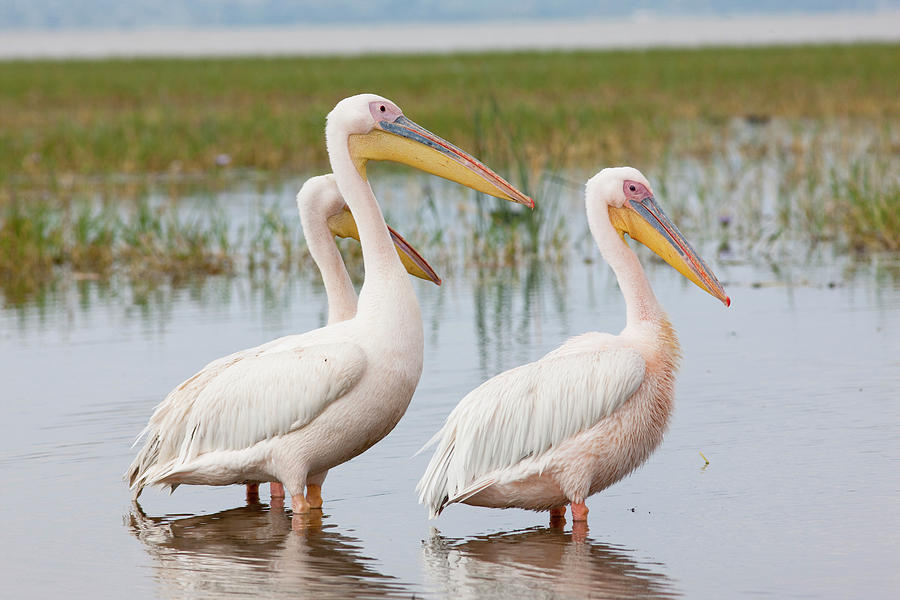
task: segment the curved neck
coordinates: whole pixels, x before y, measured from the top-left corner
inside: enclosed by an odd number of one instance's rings
[[[349,151],[346,136],[326,131],[327,146],[333,172],[339,189],[356,221],[364,262],[365,280],[359,295],[358,315],[372,310],[383,319],[386,309],[395,308],[394,312],[419,311],[413,288],[393,244],[380,208],[368,182],[357,170]],[[421,328],[421,319],[416,315],[408,314],[405,319],[418,320]]]
[[[657,323],[665,317],[664,312],[653,292],[637,257],[611,224],[607,206],[603,205],[588,210],[588,221],[590,229],[603,258],[612,268],[624,297],[626,309],[626,327],[645,321]]]
[[[326,223],[325,219],[303,219],[302,226],[309,251],[321,275],[325,288],[328,305],[328,324],[334,323],[353,318],[357,309],[357,297],[342,257],[338,249],[333,236]]]

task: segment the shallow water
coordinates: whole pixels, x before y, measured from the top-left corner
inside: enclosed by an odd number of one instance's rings
[[[413,456],[463,394],[499,371],[537,358],[571,335],[590,330],[619,331],[625,318],[621,297],[605,265],[582,258],[597,255],[578,243],[569,261],[559,268],[532,264],[513,269],[457,270],[440,288],[416,282],[425,322],[425,369],[406,417],[386,439],[358,458],[331,471],[324,487],[324,516],[302,533],[291,532],[288,512],[267,505],[246,505],[242,489],[182,487],[173,495],[148,489],[136,507],[120,477],[134,453],[130,443],[166,392],[213,357],[322,324],[326,305],[319,285],[299,277],[256,285],[245,279],[212,279],[184,289],[162,288],[137,302],[126,287],[87,281],[61,284],[40,302],[0,310],[0,354],[5,382],[0,423],[0,475],[3,481],[0,571],[9,597],[219,598],[227,594],[278,597],[580,598],[587,597],[888,597],[898,591],[899,512],[900,265],[894,256],[858,264],[815,254],[774,270],[767,266],[710,259],[735,304],[727,310],[665,265],[646,263],[654,287],[680,335],[685,358],[678,380],[677,409],[666,440],[641,470],[590,501],[590,531],[547,528],[547,514],[453,506],[434,522],[415,501],[414,486],[429,457]]]

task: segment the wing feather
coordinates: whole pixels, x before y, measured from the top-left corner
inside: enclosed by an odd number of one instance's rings
[[[146,437],[145,445],[126,474],[136,492],[206,452],[245,449],[257,443],[301,428],[313,420],[332,403],[348,393],[362,377],[367,363],[363,349],[353,343],[341,342],[289,347],[270,344],[217,360],[176,388],[157,408],[142,436]]]
[[[629,348],[607,348],[601,349],[554,352],[537,361],[507,371],[487,381],[464,397],[448,417],[444,426],[426,446],[437,444],[434,456],[417,487],[420,502],[427,505],[433,517],[449,502],[470,495],[468,488],[498,471],[512,466],[527,457],[538,457],[566,439],[589,428],[612,413],[634,394],[644,377],[645,363],[639,352]]]

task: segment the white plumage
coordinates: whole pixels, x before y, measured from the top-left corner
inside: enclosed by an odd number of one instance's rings
[[[616,274],[628,308],[626,326],[619,336],[592,332],[573,338],[541,359],[497,375],[466,395],[448,417],[445,424],[426,446],[438,446],[418,486],[419,498],[434,518],[450,503],[459,502],[488,507],[517,507],[534,510],[552,510],[555,517],[563,514],[565,505],[571,502],[575,520],[586,520],[585,498],[623,478],[643,462],[661,441],[672,406],[674,376],[680,356],[676,335],[651,290],[635,254],[627,247],[621,234],[625,232],[654,249],[675,267],[697,279],[702,288],[728,304],[729,300],[709,270],[655,203],[646,178],[633,168],[606,169],[587,183],[586,198],[588,222],[602,254]]]
[[[554,447],[612,414],[636,391],[644,377],[645,363],[639,353],[632,349],[596,347],[578,351],[583,340],[574,340],[539,360],[507,371],[487,381],[468,394],[451,413],[444,427],[427,445],[437,444],[432,465],[439,465],[440,474],[430,471],[422,481],[429,483],[421,491],[421,499],[428,507],[464,500],[489,485],[507,483],[516,466],[529,458],[532,470],[539,474],[543,470],[545,454]],[[472,473],[483,474],[473,480]]]
[[[334,316],[328,273],[335,284],[344,287],[342,312],[352,317],[303,334],[289,336],[214,361],[176,389],[157,407],[142,435],[146,443],[125,475],[136,494],[152,483],[174,488],[181,484],[227,485],[237,483],[282,482],[291,496],[295,514],[306,512],[311,506],[303,494],[306,485],[319,487],[328,469],[360,454],[391,431],[406,410],[421,373],[423,340],[421,316],[415,294],[383,216],[364,174],[367,160],[394,160],[416,166],[513,201],[531,204],[530,200],[471,157],[405,118],[398,107],[377,95],[365,94],[342,100],[328,116],[326,138],[337,188],[355,219],[352,229],[361,242],[366,275],[354,317],[346,288],[350,283],[330,234],[319,233],[331,242],[318,244],[327,256],[315,256],[329,292],[330,314]],[[304,229],[310,242],[310,222],[304,221]],[[336,263],[326,269],[324,259]]]

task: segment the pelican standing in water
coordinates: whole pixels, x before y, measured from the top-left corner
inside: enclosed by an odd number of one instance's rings
[[[148,484],[175,487],[182,484],[217,485],[280,482],[291,496],[295,518],[322,504],[318,485],[327,470],[362,453],[390,432],[405,412],[420,377],[423,363],[423,325],[415,292],[398,255],[366,175],[368,160],[388,160],[404,163],[503,199],[533,207],[534,202],[476,159],[406,118],[394,103],[373,94],[361,94],[340,101],[327,117],[326,142],[335,181],[356,222],[366,272],[355,317],[296,336],[289,336],[268,344],[260,355],[236,358],[219,376],[209,377],[200,372],[177,388],[157,408],[142,435],[146,443],[125,475],[136,495]]]
[[[645,461],[662,440],[673,404],[675,375],[681,354],[674,330],[654,294],[636,255],[625,243],[624,233],[650,248],[691,281],[728,306],[731,302],[715,276],[657,204],[647,179],[634,168],[622,167],[604,169],[586,183],[586,210],[589,227],[601,253],[614,272],[626,303],[626,326],[619,335],[594,332],[577,336],[538,360],[495,376],[465,396],[446,420],[445,424],[426,446],[437,444],[435,453],[417,488],[420,500],[435,518],[450,502],[498,508],[516,507],[551,512],[551,518],[565,517],[566,505],[571,503],[573,520],[586,523],[588,510],[584,500],[625,477]]]
[[[328,310],[327,325],[352,318],[356,314],[357,296],[341,255],[334,241],[334,237],[360,239],[356,223],[341,195],[333,175],[329,174],[313,177],[306,181],[296,196],[296,200],[302,228],[309,252],[321,275],[325,288]],[[423,257],[399,234],[388,225],[389,232],[402,262],[410,274],[440,285],[442,281]],[[215,376],[239,357],[257,356],[269,345],[276,342],[269,343],[239,352],[210,363],[200,372],[214,371],[207,376]],[[322,473],[315,483],[308,483],[308,500],[313,504],[320,503],[320,489],[326,473]],[[270,482],[270,492],[273,499],[284,499],[284,487],[278,482]],[[247,499],[258,499],[259,484],[251,483],[247,485]]]

